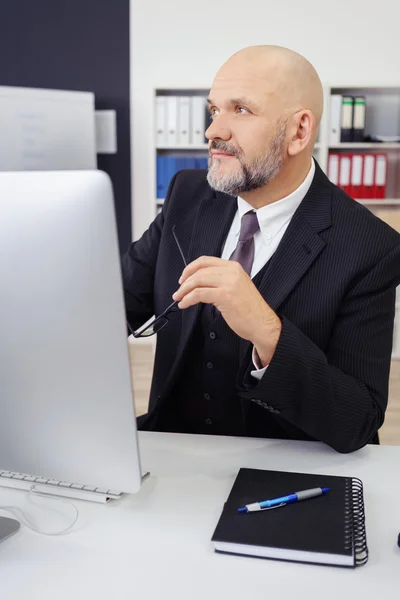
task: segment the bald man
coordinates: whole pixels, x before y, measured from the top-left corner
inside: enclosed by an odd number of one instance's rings
[[[139,418],[139,427],[148,430],[322,441],[340,452],[350,452],[377,441],[387,404],[396,287],[400,282],[400,236],[328,180],[312,156],[323,106],[322,86],[315,70],[305,58],[283,47],[262,46],[243,49],[230,58],[217,73],[208,100],[211,121],[206,133],[209,143],[209,170],[180,172],[172,178],[163,209],[140,240],[133,244],[122,259],[127,319],[136,336],[157,335],[157,347],[148,415]]]

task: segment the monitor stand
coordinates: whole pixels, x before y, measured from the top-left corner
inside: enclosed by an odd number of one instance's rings
[[[0,542],[10,537],[14,534],[19,531],[20,527],[20,523],[16,520],[4,517],[0,517]]]

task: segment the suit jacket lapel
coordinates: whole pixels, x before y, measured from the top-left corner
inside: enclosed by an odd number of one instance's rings
[[[197,258],[204,255],[209,256],[220,256],[223,244],[227,236],[237,209],[237,198],[219,192],[215,192],[210,196],[203,199],[198,210],[194,225],[188,255],[188,262],[191,262]]]
[[[318,233],[331,226],[331,190],[329,181],[316,163],[316,171],[312,185],[293,217],[258,287],[261,294],[270,307],[276,312],[314,262],[325,247],[326,243]],[[242,339],[241,346],[241,360],[243,360],[250,349],[250,343]]]
[[[188,264],[201,256],[215,256],[220,257],[223,245],[227,236],[237,209],[237,198],[225,194],[213,192],[210,196],[203,199],[198,210],[193,229],[187,258]],[[174,362],[170,372],[170,376],[164,388],[165,395],[176,374],[176,370],[182,361],[185,348],[190,338],[199,315],[201,305],[199,304],[182,311],[182,320],[181,335]]]
[[[259,291],[273,310],[277,311],[279,307],[313,263],[325,246],[325,242],[300,215],[295,215],[285,235],[272,258],[269,266],[259,286]]]

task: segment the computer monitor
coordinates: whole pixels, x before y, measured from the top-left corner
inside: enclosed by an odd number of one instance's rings
[[[77,489],[97,490],[115,498],[120,493],[135,493],[140,488],[142,477],[139,455],[118,244],[112,187],[107,175],[101,171],[25,172],[0,173],[0,470],[10,479],[10,472],[28,482],[50,479],[53,485],[63,484],[72,496]]]

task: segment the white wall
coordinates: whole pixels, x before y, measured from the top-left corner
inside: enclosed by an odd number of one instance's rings
[[[153,95],[155,87],[210,87],[215,73],[227,58],[240,48],[257,44],[276,44],[288,47],[302,54],[312,62],[324,83],[331,85],[400,85],[400,1],[396,0],[200,0],[194,2],[190,0],[131,0],[131,118],[132,140],[133,222],[134,239],[138,238],[147,227],[154,214],[154,149]]]

